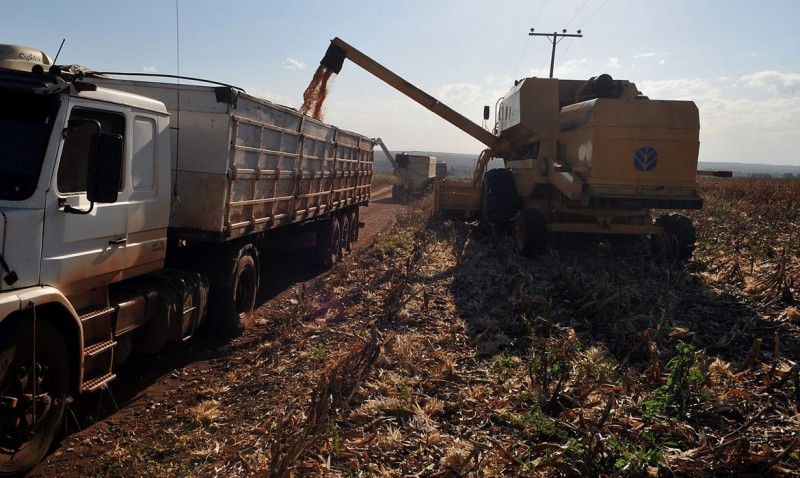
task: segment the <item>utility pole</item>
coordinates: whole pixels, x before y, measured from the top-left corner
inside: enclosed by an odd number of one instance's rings
[[[548,33],[534,33],[534,28],[530,28],[529,36],[542,36],[547,37],[552,44],[552,49],[550,67],[550,78],[553,78],[554,62],[556,46],[563,38],[568,37],[574,37],[578,38],[582,37],[581,30],[577,30],[577,34],[568,34],[566,29],[562,29],[562,33],[554,32],[552,34]]]

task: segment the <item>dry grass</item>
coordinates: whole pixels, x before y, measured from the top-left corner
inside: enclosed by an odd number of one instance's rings
[[[627,250],[599,250],[593,241],[562,241],[536,260],[518,257],[506,238],[488,233],[476,224],[429,219],[425,204],[416,205],[373,245],[358,251],[311,287],[271,308],[269,321],[277,327],[270,338],[219,363],[230,374],[209,377],[186,413],[195,425],[172,423],[174,450],[157,445],[104,458],[100,469],[114,471],[119,464],[135,462],[147,471],[158,459],[172,467],[161,475],[280,476],[709,476],[737,474],[795,476],[800,473],[800,380],[798,370],[800,313],[795,300],[800,248],[800,181],[732,181],[703,182],[707,208],[691,214],[700,235],[695,257],[683,268],[666,267]],[[342,317],[325,315],[334,302]]]

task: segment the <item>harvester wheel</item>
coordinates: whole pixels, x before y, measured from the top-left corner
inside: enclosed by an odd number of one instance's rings
[[[513,234],[516,247],[520,254],[527,257],[533,257],[540,254],[544,251],[547,241],[547,231],[546,220],[544,216],[540,211],[532,209],[524,209],[519,212],[514,219],[513,224]]]
[[[404,197],[404,193],[405,189],[404,186],[400,185],[393,185],[392,188],[392,199],[396,201],[400,201],[405,198]]]
[[[481,204],[483,221],[505,231],[510,230],[511,223],[520,207],[520,201],[517,195],[512,171],[508,169],[496,169],[488,171],[484,174]]]
[[[666,258],[673,261],[678,260],[685,261],[690,259],[695,248],[696,236],[695,229],[690,219],[684,215],[676,214],[668,214],[659,216],[653,224],[660,227],[664,230],[662,234],[655,234],[651,236],[651,246],[653,254],[657,257],[662,258]]]

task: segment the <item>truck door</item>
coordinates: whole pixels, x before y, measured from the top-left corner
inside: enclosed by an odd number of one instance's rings
[[[166,253],[166,241],[169,218],[170,182],[169,121],[167,115],[159,116],[149,113],[138,112],[133,114],[131,133],[129,137],[132,151],[130,166],[130,180],[125,190],[130,191],[127,222],[127,241],[125,253],[125,266],[126,274],[133,275],[162,268]]]
[[[91,204],[86,197],[90,151],[93,135],[98,132],[122,135],[125,146],[125,158],[129,157],[129,146],[126,140],[126,117],[123,110],[97,109],[76,104],[71,109],[67,126],[64,130],[60,153],[52,183],[46,199],[44,228],[41,283],[58,286],[67,294],[106,284],[118,279],[123,269],[127,234],[128,198],[124,188],[124,178],[119,186],[120,194],[116,203],[100,204]]]

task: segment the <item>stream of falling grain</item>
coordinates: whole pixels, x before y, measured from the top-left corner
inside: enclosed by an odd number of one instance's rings
[[[303,114],[310,116],[317,120],[323,121],[322,108],[328,92],[328,82],[334,72],[324,66],[320,65],[317,69],[312,80],[303,95],[304,102],[299,111]]]

